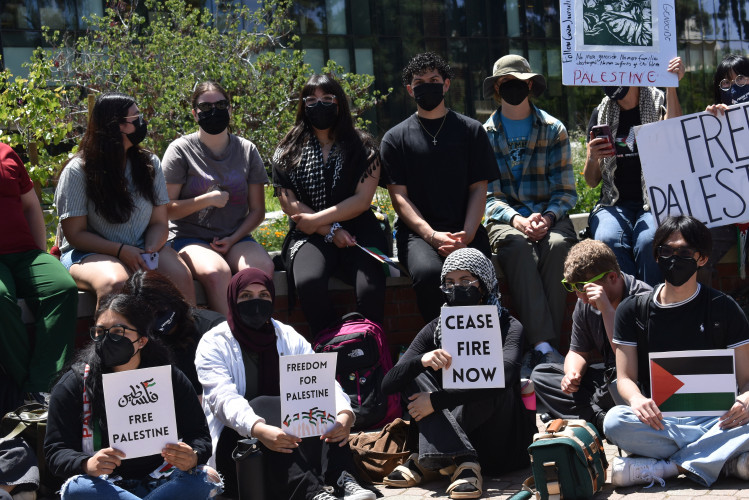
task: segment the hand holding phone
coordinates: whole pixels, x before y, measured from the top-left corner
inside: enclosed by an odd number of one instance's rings
[[[155,270],[158,268],[159,252],[154,252],[152,253],[141,253],[141,257],[145,263],[146,267],[150,270]]]
[[[615,146],[609,125],[605,124],[593,126],[591,129],[591,134],[594,139],[601,138],[606,140],[607,144],[603,143],[594,146],[589,144],[589,148],[596,153],[593,157],[612,157],[615,153]]]

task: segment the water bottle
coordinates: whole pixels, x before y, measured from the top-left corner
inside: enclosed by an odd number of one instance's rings
[[[232,458],[235,460],[238,486],[239,500],[261,500],[265,499],[264,468],[264,463],[263,454],[258,445],[257,438],[239,440],[235,449],[232,454]]]
[[[521,395],[522,401],[527,410],[536,411],[536,400],[534,384],[531,380],[522,378],[520,382],[521,382]]]

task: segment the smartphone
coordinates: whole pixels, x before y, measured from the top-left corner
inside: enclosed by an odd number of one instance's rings
[[[145,263],[147,268],[150,270],[155,270],[158,268],[158,264],[159,256],[158,251],[153,253],[141,253],[141,257]]]
[[[594,138],[605,137],[611,145],[614,146],[614,142],[609,125],[604,124],[602,125],[597,125],[592,127],[591,131],[593,134]]]

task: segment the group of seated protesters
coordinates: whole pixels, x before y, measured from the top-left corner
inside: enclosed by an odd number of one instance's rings
[[[382,383],[383,392],[400,394],[411,420],[409,442],[412,455],[383,480],[390,487],[411,487],[444,474],[451,479],[446,493],[452,498],[479,498],[483,493],[482,469],[502,471],[520,466],[535,423],[528,426],[520,395],[520,376],[533,380],[540,403],[552,417],[587,419],[621,449],[642,456],[615,459],[613,481],[620,486],[649,482],[682,473],[708,487],[723,473],[749,480],[749,322],[734,300],[697,282],[697,271],[712,261],[712,232],[691,216],[669,217],[655,229],[637,158],[634,178],[630,127],[681,114],[674,88],[665,97],[656,89],[609,88],[590,124],[611,124],[617,147],[591,133],[585,177],[592,185],[603,182],[602,197],[590,221],[596,239],[578,243],[568,215],[577,198],[565,126],[529,101],[547,85],[522,56],[502,56],[484,82],[484,93],[500,105],[484,125],[447,108],[444,99],[453,74],[448,64],[434,53],[416,55],[403,70],[403,82],[418,111],[385,134],[379,151],[372,136],[354,127],[346,94],[333,76],[315,74],[300,92],[295,124],[273,154],[273,186],[291,226],[281,251],[288,277],[314,336],[338,320],[327,289],[330,276],[337,276],[355,287],[357,310],[375,323],[384,321],[386,271],[358,245],[387,252],[387,238],[370,207],[376,186],[387,185],[397,214],[396,241],[400,261],[410,273],[425,326]],[[355,416],[348,397],[337,384],[335,424],[319,438],[298,438],[282,430],[279,399],[279,356],[312,353],[310,343],[290,326],[273,319],[275,295],[272,259],[249,234],[264,218],[265,167],[254,144],[229,132],[232,99],[217,82],[198,84],[190,100],[198,131],[172,142],[162,160],[139,145],[148,129],[133,97],[104,93],[97,99],[78,154],[63,169],[55,196],[62,231],[60,263],[47,253],[44,222],[38,199],[19,157],[7,145],[0,145],[0,160],[4,213],[0,251],[0,311],[10,327],[0,338],[0,364],[14,389],[2,393],[7,410],[27,392],[39,400],[62,371],[50,394],[45,457],[51,471],[64,479],[62,498],[207,498],[223,491],[229,498],[238,494],[232,452],[239,438],[256,437],[265,456],[267,498],[318,500],[375,498],[375,492],[361,486],[347,444]],[[101,374],[171,364],[179,441],[166,446],[160,455],[130,459],[109,444]],[[664,418],[650,394],[647,352],[733,348],[739,397],[721,417]],[[505,389],[444,390],[441,371],[450,367],[453,354],[441,348],[441,307],[496,305],[503,345]],[[92,342],[71,358],[77,308],[77,287],[97,295]],[[708,109],[715,114],[742,100],[747,57],[722,64],[716,86],[731,97]],[[570,350],[565,358],[557,351],[566,299],[565,290],[577,293]],[[496,253],[510,289],[518,320],[501,306],[491,252]],[[35,343],[29,340],[15,301],[23,296],[35,316]],[[211,310],[197,309],[193,279],[202,283]],[[685,69],[677,57],[668,67],[681,78]],[[93,418],[81,421],[87,404]]]

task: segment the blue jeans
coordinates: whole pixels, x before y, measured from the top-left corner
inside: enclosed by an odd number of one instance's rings
[[[654,217],[651,212],[643,210],[641,202],[630,201],[611,206],[602,206],[591,214],[589,223],[594,239],[604,242],[613,250],[622,271],[653,286],[663,281],[662,274],[653,255],[653,238],[657,225]]]
[[[85,474],[72,477],[62,487],[62,500],[82,499],[87,500],[171,500],[175,499],[186,500],[205,500],[218,494],[223,490],[222,486],[211,481],[204,470],[196,468],[186,472],[177,469],[168,477],[157,479],[148,477],[143,480],[123,480],[112,482],[101,477],[93,477]]]
[[[659,459],[667,459],[686,469],[688,477],[704,486],[710,486],[717,480],[726,461],[739,454],[749,451],[749,435],[746,425],[724,430],[720,429],[718,417],[664,417],[662,422],[665,430],[656,430],[640,421],[628,406],[616,406],[607,413],[604,422],[604,432],[608,441],[633,454]]]

